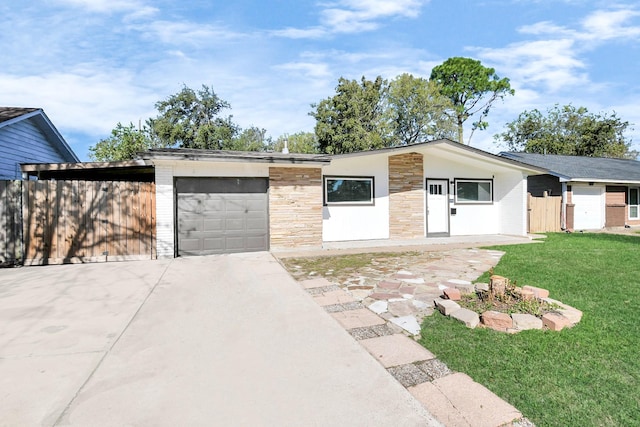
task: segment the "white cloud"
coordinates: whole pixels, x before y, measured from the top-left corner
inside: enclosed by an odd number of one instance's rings
[[[60,4],[82,8],[92,12],[104,13],[123,12],[127,12],[146,11],[147,13],[151,10],[158,10],[147,6],[145,0],[56,0]]]
[[[375,30],[381,26],[383,20],[398,18],[414,18],[419,15],[421,7],[430,0],[338,0],[328,3],[321,3],[320,20],[321,25],[304,29],[288,28],[272,32],[276,36],[292,38],[319,38],[338,33],[355,33]]]
[[[512,80],[517,80],[526,85],[544,85],[549,90],[554,92],[566,87],[585,84],[588,80],[584,71],[585,65],[577,56],[575,48],[575,41],[570,39],[560,39],[556,40],[544,40],[511,44],[503,48],[494,49],[486,48],[474,48],[482,58],[499,65],[499,74],[505,74]]]
[[[321,27],[313,27],[305,29],[301,29],[290,27],[280,30],[271,31],[271,34],[275,36],[293,39],[318,39],[324,37],[329,34],[327,30]]]
[[[152,40],[156,40],[169,45],[176,45],[181,46],[185,44],[196,46],[211,46],[223,42],[247,37],[247,35],[235,32],[226,27],[208,24],[198,24],[186,21],[175,21],[157,20],[152,22],[131,25],[130,29],[140,32],[147,38]]]
[[[3,95],[3,104],[8,105],[43,108],[58,129],[64,134],[64,131],[80,132],[97,137],[107,136],[117,122],[127,123],[138,118],[146,118],[151,115],[149,110],[157,99],[150,89],[135,85],[131,73],[115,70],[97,70],[87,66],[77,69],[72,73],[52,73],[40,75],[30,75],[20,76],[0,74],[0,91]]]
[[[582,37],[588,40],[597,40],[601,41],[615,39],[630,39],[640,38],[640,24],[626,26],[632,19],[640,16],[640,12],[632,9],[621,9],[619,10],[606,10],[596,11],[587,17],[582,24],[584,30]]]
[[[328,65],[324,63],[300,62],[291,62],[275,66],[274,69],[288,71],[302,76],[305,78],[312,79],[325,78],[331,76]]]
[[[501,72],[525,86],[540,86],[552,93],[571,87],[585,87],[586,91],[594,91],[602,88],[603,84],[595,85],[590,82],[584,58],[585,53],[608,41],[640,38],[640,24],[635,26],[630,24],[633,19],[640,16],[640,12],[629,8],[601,10],[594,11],[584,18],[576,28],[563,27],[549,21],[544,21],[518,28],[519,33],[536,37],[539,39],[510,44],[502,48],[470,48],[482,58],[494,63]]]

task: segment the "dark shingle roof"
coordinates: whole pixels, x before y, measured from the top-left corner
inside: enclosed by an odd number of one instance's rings
[[[0,107],[0,123],[10,120],[35,111],[40,110],[37,108],[31,108],[9,107]]]
[[[541,167],[549,170],[551,174],[575,180],[612,181],[640,181],[640,162],[635,160],[610,158],[537,154],[513,152],[501,152],[501,156],[535,166]]]

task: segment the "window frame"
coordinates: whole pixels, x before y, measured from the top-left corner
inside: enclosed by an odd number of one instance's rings
[[[640,188],[638,187],[628,187],[628,217],[630,220],[633,219],[640,219]],[[631,193],[632,189],[636,191],[636,200],[637,204],[631,204]],[[636,207],[636,216],[631,216],[631,209],[632,207]]]
[[[454,178],[454,203],[457,205],[492,205],[494,202],[494,180],[490,178]],[[458,199],[458,182],[473,183],[489,183],[490,187],[490,200],[477,200],[479,201],[462,200],[462,201]]]
[[[359,176],[337,175],[328,175],[323,177],[323,206],[375,206],[375,180],[374,176]],[[333,202],[328,200],[328,186],[327,184],[329,180],[340,180],[363,181],[370,181],[370,200],[366,201],[349,201]]]

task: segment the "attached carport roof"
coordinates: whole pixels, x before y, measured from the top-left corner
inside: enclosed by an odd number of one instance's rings
[[[147,165],[143,160],[133,160],[129,161],[107,162],[52,163],[21,164],[21,171],[29,176],[44,180],[48,179],[67,180],[88,180],[92,181],[105,180],[121,181],[130,180],[149,182],[153,182],[155,177],[153,165]]]

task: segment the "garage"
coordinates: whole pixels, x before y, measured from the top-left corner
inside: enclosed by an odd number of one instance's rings
[[[186,178],[176,178],[175,184],[176,192],[177,252],[178,256],[203,255],[269,250],[268,191],[268,178]]]
[[[603,188],[598,186],[574,186],[572,190],[572,200],[574,204],[574,229],[578,230],[601,229],[604,225],[604,209]]]

